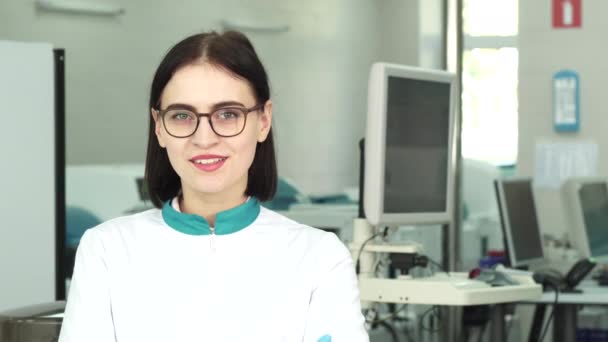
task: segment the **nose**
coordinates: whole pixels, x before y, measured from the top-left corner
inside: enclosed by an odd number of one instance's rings
[[[203,148],[207,148],[214,145],[218,143],[220,138],[213,130],[208,119],[204,117],[201,117],[196,131],[192,136],[192,140],[193,144],[199,147]]]

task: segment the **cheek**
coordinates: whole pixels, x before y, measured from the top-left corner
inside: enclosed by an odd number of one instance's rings
[[[179,163],[184,159],[180,156],[182,155],[183,147],[181,144],[169,141],[166,145],[166,151],[168,155],[169,160],[174,170],[179,173],[180,168]]]
[[[252,164],[255,154],[257,143],[257,137],[252,134],[246,137],[248,138],[243,140],[238,146],[234,146],[238,149],[239,161],[239,166],[243,168],[243,172],[246,172]]]

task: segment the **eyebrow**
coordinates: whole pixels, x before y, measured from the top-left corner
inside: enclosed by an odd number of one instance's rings
[[[236,101],[222,101],[212,105],[210,110],[212,112],[220,108],[232,106],[246,108],[245,105],[240,102]],[[197,111],[195,107],[191,105],[182,103],[172,103],[164,110],[179,109],[184,109],[189,110],[193,112]]]

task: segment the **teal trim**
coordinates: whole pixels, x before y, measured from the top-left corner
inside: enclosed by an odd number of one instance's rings
[[[261,208],[258,200],[252,197],[243,204],[231,209],[225,211],[219,212],[216,216],[215,234],[220,235],[224,235],[237,232],[245,228],[253,223],[259,215]],[[163,205],[162,212],[162,216],[167,225],[182,233],[190,235],[207,235],[211,234],[210,226],[207,220],[199,215],[183,213],[179,212],[172,207],[170,199]]]
[[[501,165],[499,166],[499,170],[501,174],[501,176],[506,177],[511,177],[516,176],[516,164],[512,164],[508,165]]]
[[[332,340],[330,335],[325,335],[321,337],[317,342],[331,342],[331,340]]]

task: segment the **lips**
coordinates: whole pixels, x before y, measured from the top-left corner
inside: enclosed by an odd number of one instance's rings
[[[223,160],[225,160],[225,158],[213,158],[211,159],[203,159],[193,160],[194,163],[206,165],[214,164]]]
[[[190,160],[195,167],[200,170],[207,172],[212,172],[217,170],[223,166],[228,157],[224,156],[216,155],[200,155],[190,159]]]

